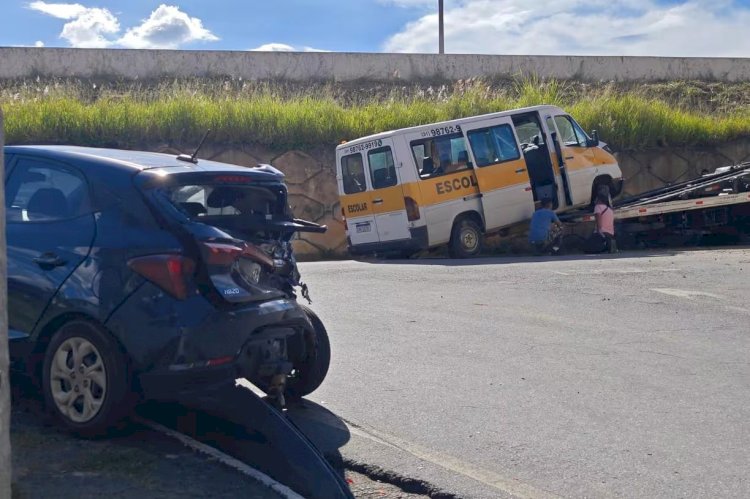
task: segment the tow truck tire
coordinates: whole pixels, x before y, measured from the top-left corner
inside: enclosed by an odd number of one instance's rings
[[[129,388],[127,362],[116,341],[96,324],[85,320],[75,320],[65,324],[53,335],[45,353],[42,375],[42,389],[47,410],[68,430],[82,437],[92,437],[104,435],[117,428],[130,411],[134,399]]]
[[[309,307],[299,304],[307,315],[314,328],[314,347],[305,360],[294,367],[297,372],[295,376],[289,380],[286,392],[291,399],[298,399],[315,391],[323,382],[329,369],[331,353],[329,339],[327,331],[321,320]]]
[[[469,218],[463,218],[455,221],[451,234],[449,249],[449,253],[452,258],[472,258],[478,256],[482,251],[483,234],[479,225],[473,220]]]

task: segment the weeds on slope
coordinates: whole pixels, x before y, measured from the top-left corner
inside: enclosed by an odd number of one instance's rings
[[[618,149],[637,149],[668,145],[708,145],[750,135],[750,89],[733,88],[721,94],[704,85],[624,87],[613,84],[590,85],[529,77],[508,81],[464,80],[441,85],[389,85],[357,87],[319,83],[308,87],[282,83],[200,79],[129,83],[112,83],[75,80],[5,82],[0,88],[0,104],[5,110],[7,143],[72,143],[84,145],[129,147],[153,142],[186,143],[196,142],[208,128],[212,129],[214,143],[252,143],[281,148],[330,144],[387,130],[539,104],[555,104],[571,112],[586,130],[597,129],[603,139]]]

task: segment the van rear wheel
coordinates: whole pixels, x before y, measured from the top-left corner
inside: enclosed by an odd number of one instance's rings
[[[463,218],[455,222],[452,230],[449,251],[451,258],[472,258],[477,256],[481,253],[483,240],[483,234],[479,225],[473,220],[467,218]]]

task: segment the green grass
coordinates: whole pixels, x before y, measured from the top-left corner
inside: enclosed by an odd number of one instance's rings
[[[249,143],[278,148],[317,146],[331,147],[340,142],[381,131],[538,104],[557,104],[570,112],[588,130],[597,129],[602,139],[618,149],[641,149],[662,146],[694,146],[709,145],[750,136],[750,86],[684,82],[631,86],[608,84],[593,85],[527,78],[511,81],[462,81],[439,85],[382,86],[317,84],[305,87],[285,84],[243,82],[238,80],[185,80],[137,83],[98,83],[81,80],[0,82],[0,104],[5,111],[6,143],[70,143],[99,146],[137,147],[155,143],[195,144],[207,129],[213,130],[212,143]]]

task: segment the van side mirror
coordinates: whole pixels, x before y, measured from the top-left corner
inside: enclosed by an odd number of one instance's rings
[[[587,147],[598,147],[600,143],[600,141],[597,130],[593,130],[592,133],[592,137],[591,139],[587,141]]]

